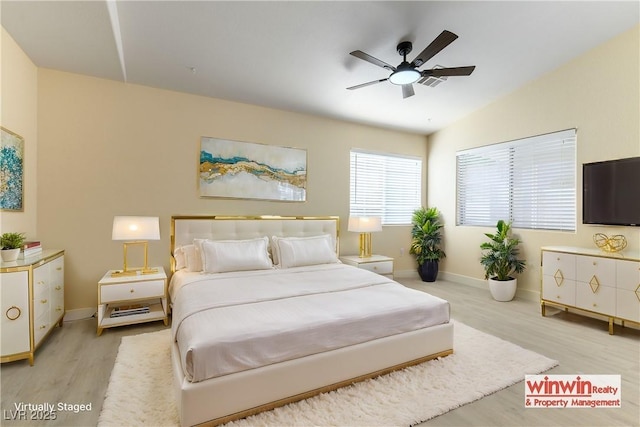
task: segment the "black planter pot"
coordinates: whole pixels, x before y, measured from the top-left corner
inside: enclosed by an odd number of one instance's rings
[[[427,260],[423,264],[418,266],[418,272],[422,281],[429,282],[433,282],[436,280],[438,273],[438,260]]]

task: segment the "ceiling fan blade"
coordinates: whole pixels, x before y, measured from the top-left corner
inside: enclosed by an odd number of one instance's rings
[[[445,30],[435,39],[412,61],[411,65],[415,67],[419,67],[430,59],[446,47],[456,39],[459,37],[450,31]]]
[[[461,76],[467,76],[471,74],[474,70],[476,66],[465,66],[461,67],[443,68],[438,68],[429,70],[425,70],[421,72],[422,78],[431,76],[436,77]]]
[[[363,52],[359,50],[355,50],[357,51],[350,52],[351,55],[383,68],[393,71],[397,71],[395,67],[385,62]]]
[[[385,79],[376,80],[369,82],[349,87],[346,89],[351,90],[357,89],[375,84],[383,82],[388,80],[388,78],[383,78]]]
[[[402,85],[403,100],[414,95],[415,93],[412,84],[404,84],[406,85]]]

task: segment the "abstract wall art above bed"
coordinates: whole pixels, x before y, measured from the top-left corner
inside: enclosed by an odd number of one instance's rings
[[[201,137],[199,172],[199,193],[201,197],[215,197],[272,200],[283,201],[306,201],[307,167],[307,150],[255,143],[234,141],[207,137]]]

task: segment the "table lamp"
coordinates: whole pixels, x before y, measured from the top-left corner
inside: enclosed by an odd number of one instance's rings
[[[381,218],[377,217],[351,216],[353,217],[349,217],[348,231],[356,232],[360,232],[359,249],[359,258],[366,258],[371,257],[372,253],[371,237],[371,233],[382,231]]]
[[[139,272],[142,274],[150,274],[157,273],[157,269],[151,269],[148,265],[148,240],[160,240],[159,221],[159,217],[127,216],[115,216],[113,221],[112,240],[125,241],[123,244],[124,260],[123,270],[113,272],[111,276],[124,276],[135,275]],[[144,266],[132,268],[128,266],[127,257],[128,248],[132,246],[143,246],[144,254]]]

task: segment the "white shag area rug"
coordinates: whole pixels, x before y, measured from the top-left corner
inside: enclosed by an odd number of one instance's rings
[[[234,427],[261,426],[404,426],[417,424],[479,399],[523,380],[526,374],[537,374],[556,366],[558,362],[455,321],[454,354],[310,398],[227,424]],[[172,380],[170,353],[170,329],[123,338],[119,350],[99,419],[98,426],[146,425],[151,426],[175,426],[179,424]]]

